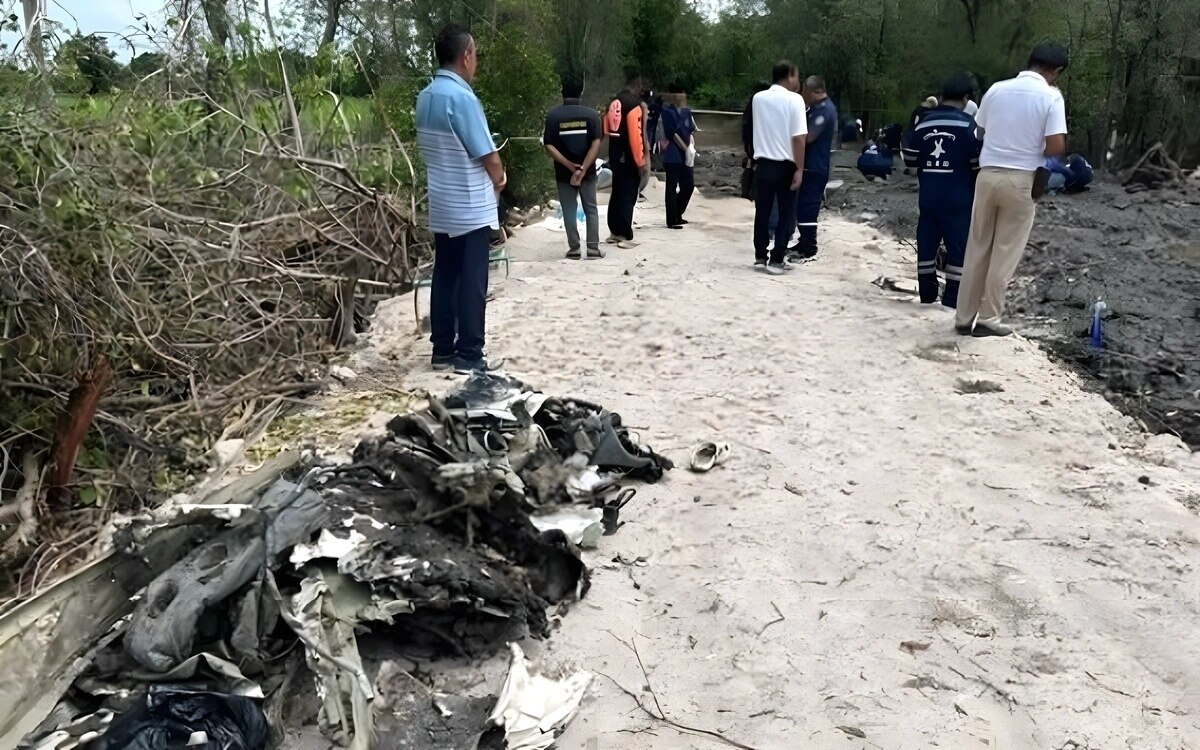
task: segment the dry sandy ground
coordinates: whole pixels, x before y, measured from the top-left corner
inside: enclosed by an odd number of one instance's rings
[[[950,334],[951,318],[870,284],[880,274],[907,277],[913,270],[901,247],[865,226],[827,219],[821,259],[781,279],[751,271],[749,203],[696,198],[687,231],[661,229],[661,190],[639,208],[641,246],[592,262],[564,260],[563,234],[529,227],[514,238],[512,278],[497,284],[489,313],[490,348],[513,373],[551,392],[583,395],[622,413],[649,443],[682,462],[697,440],[727,441],[735,447],[729,463],[704,476],[677,469],[663,484],[641,487],[622,530],[591,554],[594,586],[550,641],[528,647],[552,667],[585,668],[601,675],[558,746],[593,750],[726,747],[719,739],[680,731],[645,715],[618,684],[677,722],[714,731],[754,748],[1108,750],[1200,748],[1200,461],[1171,438],[1149,438],[1026,339],[964,340]],[[425,371],[429,345],[412,333],[411,298],[384,303],[374,333],[351,367],[393,385],[442,391],[454,382]],[[1003,392],[958,393],[963,380],[999,383]]]

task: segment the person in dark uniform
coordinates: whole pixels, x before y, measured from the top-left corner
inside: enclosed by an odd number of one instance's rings
[[[892,165],[893,159],[891,151],[887,146],[881,133],[877,137],[866,142],[857,161],[857,167],[869,182],[879,178],[887,180],[893,171]]]
[[[661,115],[664,107],[664,98],[653,91],[648,91],[644,97],[647,108],[647,129],[648,143],[651,150],[651,155],[661,155],[657,147],[659,136]]]
[[[1051,192],[1065,192],[1069,193],[1086,191],[1093,178],[1093,169],[1083,156],[1076,153],[1065,158],[1061,156],[1047,157],[1045,161],[1045,167],[1050,173],[1047,189]]]
[[[803,180],[797,194],[796,214],[799,237],[797,244],[789,248],[789,259],[793,261],[811,260],[818,252],[817,233],[818,219],[830,173],[833,140],[837,130],[838,116],[836,108],[827,95],[824,79],[814,75],[806,79],[801,92],[807,106],[806,122],[808,128]]]
[[[893,156],[900,150],[902,142],[903,126],[898,123],[892,123],[880,129],[880,138],[878,144],[881,146],[886,145],[889,151]]]
[[[944,83],[941,104],[925,113],[915,127],[908,145],[903,151],[906,166],[917,170],[920,185],[919,204],[920,216],[917,229],[919,291],[922,304],[937,302],[939,289],[936,261],[939,245],[944,242],[947,252],[945,273],[946,283],[941,303],[948,308],[956,308],[970,226],[981,144],[977,136],[975,119],[964,112],[974,85],[969,75],[961,74],[950,78]]]
[[[848,143],[852,143],[857,144],[863,133],[862,120],[849,115],[843,123],[842,128],[841,138],[843,146]]]

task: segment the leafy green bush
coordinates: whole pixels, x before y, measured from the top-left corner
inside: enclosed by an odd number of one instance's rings
[[[0,65],[0,111],[7,112],[21,109],[33,84],[33,77],[29,72],[19,69],[11,64]]]
[[[401,139],[406,142],[415,142],[416,134],[415,114],[416,100],[421,90],[427,83],[427,79],[413,76],[385,81],[381,83],[377,92],[378,103],[388,124],[393,128]]]
[[[508,188],[509,194],[515,205],[525,207],[542,203],[554,192],[554,172],[552,164],[539,141],[521,141],[509,141],[501,152],[502,159],[509,179]]]

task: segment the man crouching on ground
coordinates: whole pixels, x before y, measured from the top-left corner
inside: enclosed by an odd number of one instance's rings
[[[488,363],[484,356],[486,303],[491,231],[499,228],[497,198],[507,179],[483,109],[470,84],[476,71],[478,61],[474,39],[466,30],[450,25],[439,34],[434,46],[439,68],[431,83],[418,95],[416,111],[417,140],[427,168],[429,221],[436,245],[430,304],[432,363],[434,370],[453,370],[460,374],[493,369],[499,363]]]

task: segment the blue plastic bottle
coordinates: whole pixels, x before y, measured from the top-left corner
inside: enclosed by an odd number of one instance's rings
[[[1106,304],[1102,299],[1098,299],[1094,306],[1092,320],[1090,327],[1090,343],[1093,348],[1104,348],[1103,329],[1103,313],[1106,309]]]

